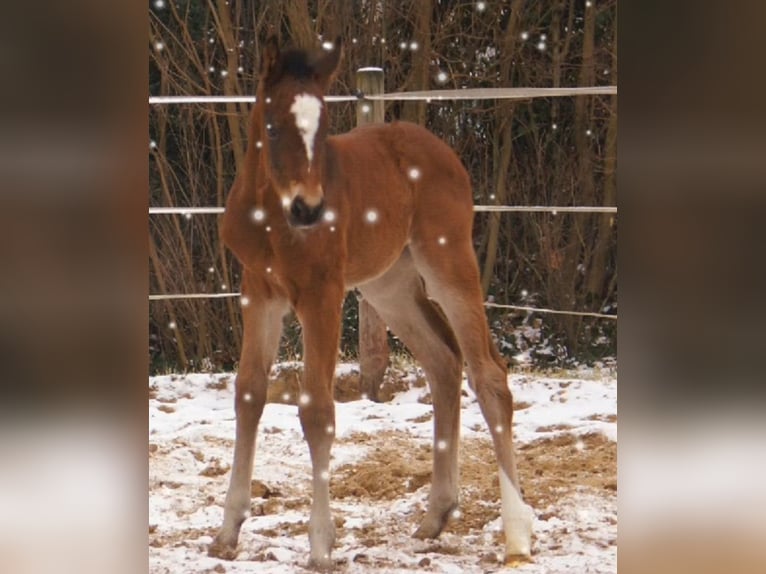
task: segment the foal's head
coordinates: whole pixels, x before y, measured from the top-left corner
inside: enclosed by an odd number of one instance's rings
[[[322,178],[324,166],[324,142],[327,132],[327,117],[323,97],[339,63],[341,54],[341,42],[339,37],[334,44],[326,43],[323,51],[311,52],[293,49],[281,53],[276,39],[272,37],[267,42],[261,64],[261,79],[257,96],[260,112],[260,141],[266,157],[265,165],[268,178],[280,197],[288,221],[291,225],[306,227],[318,222],[324,210],[324,193],[322,187]]]

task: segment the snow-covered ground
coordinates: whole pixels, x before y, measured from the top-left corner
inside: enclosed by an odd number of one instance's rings
[[[228,483],[234,433],[233,374],[195,374],[150,377],[150,471],[149,516],[150,572],[155,573],[254,572],[272,574],[303,572],[309,552],[306,525],[310,502],[310,461],[294,404],[268,403],[259,427],[254,475],[252,516],[243,523],[237,560],[230,562],[208,557],[205,551],[222,519],[222,505]],[[334,555],[338,572],[490,572],[502,570],[502,540],[496,468],[490,438],[473,393],[465,385],[462,400],[460,512],[436,541],[419,541],[410,537],[424,511],[430,483],[432,420],[427,387],[414,370],[400,377],[391,402],[377,403],[350,395],[336,405],[336,434],[331,471],[332,510],[339,530]],[[552,375],[514,374],[508,377],[516,405],[514,427],[520,474],[525,498],[537,512],[532,562],[514,568],[519,572],[551,573],[616,573],[617,512],[616,507],[616,379],[614,371],[580,370]],[[337,372],[341,380],[359,380],[355,365],[343,364]],[[279,397],[290,390],[277,389]]]

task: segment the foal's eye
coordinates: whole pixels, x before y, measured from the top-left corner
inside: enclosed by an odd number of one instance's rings
[[[275,139],[278,134],[278,130],[273,124],[269,123],[267,124],[266,125],[266,130],[267,134],[270,139]]]

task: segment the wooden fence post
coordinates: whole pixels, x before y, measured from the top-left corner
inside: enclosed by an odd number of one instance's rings
[[[380,399],[379,392],[385,371],[388,365],[389,349],[386,326],[376,312],[364,299],[359,298],[359,340],[360,384],[362,391],[366,393],[371,400],[378,402]],[[356,80],[357,89],[363,94],[381,94],[384,90],[384,78],[382,69],[374,66],[357,69]],[[357,104],[357,125],[384,121],[384,102],[380,100],[371,101],[362,99]]]

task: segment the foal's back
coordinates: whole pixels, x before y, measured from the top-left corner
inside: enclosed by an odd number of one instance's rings
[[[346,242],[348,247],[347,282],[349,286],[361,283],[380,274],[394,263],[406,245],[442,236],[446,232],[458,233],[461,240],[470,239],[472,223],[472,192],[468,174],[454,151],[445,143],[429,131],[415,124],[399,121],[393,123],[365,125],[346,133],[328,138],[328,168],[325,192],[329,203],[337,205],[339,215],[349,221]]]

